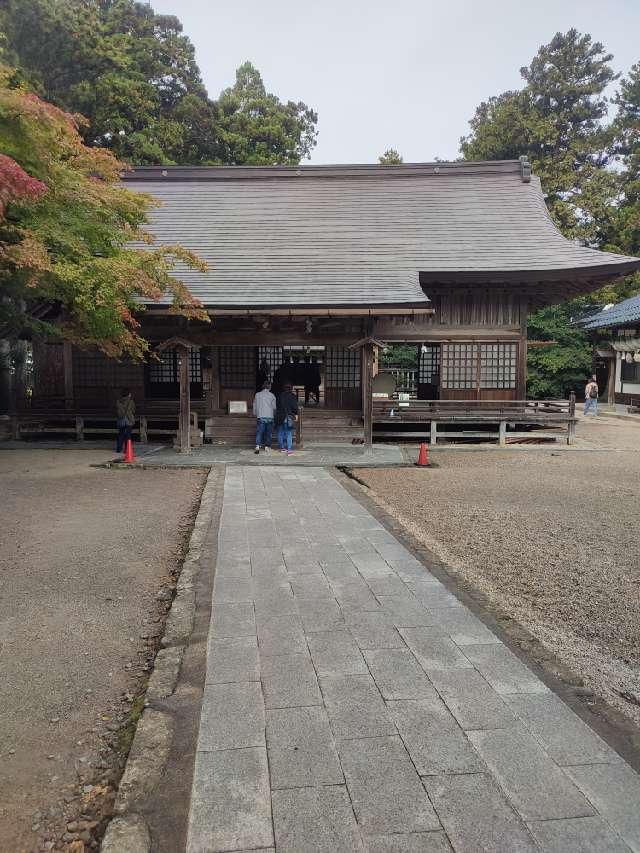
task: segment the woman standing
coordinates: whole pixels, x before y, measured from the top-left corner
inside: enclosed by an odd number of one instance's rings
[[[288,456],[293,454],[293,430],[298,417],[299,408],[297,396],[293,392],[293,387],[290,383],[286,383],[277,397],[276,417],[277,433],[279,447],[281,452],[286,452]]]
[[[121,453],[125,450],[127,442],[131,437],[132,428],[135,424],[136,408],[129,389],[124,388],[121,392],[121,396],[116,400],[117,422],[118,433],[117,438],[117,453]]]

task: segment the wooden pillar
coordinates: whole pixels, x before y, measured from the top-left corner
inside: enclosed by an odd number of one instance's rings
[[[528,345],[527,331],[528,305],[526,299],[522,298],[520,301],[520,315],[521,335],[517,351],[518,360],[516,386],[516,399],[522,400],[526,400],[527,394],[527,353]]]
[[[190,382],[189,359],[189,348],[180,345],[177,349],[180,363],[179,374],[180,396],[178,437],[179,439],[179,452],[187,454],[191,452],[190,413]]]
[[[73,351],[71,343],[65,342],[63,345],[63,360],[64,382],[65,410],[69,411],[74,408],[73,362]]]
[[[12,392],[11,353],[11,346],[9,340],[3,338],[0,342],[0,415],[9,413],[12,409]]]
[[[363,365],[363,385],[362,389],[363,401],[364,437],[365,447],[371,449],[372,445],[373,419],[373,401],[372,394],[374,351],[374,346],[370,343],[366,343],[362,349]]]
[[[211,414],[220,408],[220,349],[217,345],[210,348],[211,358],[211,383],[209,405],[211,409]]]
[[[613,407],[615,406],[615,378],[617,362],[617,356],[615,353],[613,357],[608,359],[607,395],[607,404]]]

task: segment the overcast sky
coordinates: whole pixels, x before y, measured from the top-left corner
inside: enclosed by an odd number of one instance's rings
[[[457,157],[460,139],[477,105],[490,96],[521,85],[519,67],[528,64],[540,45],[549,42],[555,33],[574,27],[600,41],[614,56],[614,69],[624,72],[640,58],[640,0],[471,0],[280,0],[150,0],[156,12],[177,14],[196,48],[196,58],[211,97],[234,81],[235,69],[247,59],[259,68],[268,89],[284,100],[302,100],[318,112],[318,144],[311,158],[312,163],[374,162],[386,148],[396,147],[408,163]]]

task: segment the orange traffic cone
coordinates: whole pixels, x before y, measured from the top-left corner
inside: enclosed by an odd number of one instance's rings
[[[421,443],[420,446],[418,458],[416,465],[419,467],[429,466],[428,453],[428,447],[426,443]]]
[[[135,457],[133,451],[133,447],[132,440],[128,439],[126,443],[124,456],[123,461],[125,463],[131,463],[135,461]]]

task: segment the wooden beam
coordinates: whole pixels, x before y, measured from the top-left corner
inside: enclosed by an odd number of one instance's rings
[[[179,420],[178,434],[179,440],[179,452],[186,454],[191,453],[190,392],[189,357],[190,350],[185,346],[179,346],[177,350],[180,363],[179,371],[180,397]]]
[[[266,307],[246,308],[206,308],[207,313],[212,317],[221,316],[280,316],[303,317],[307,316],[342,317],[352,316],[357,317],[389,316],[402,315],[406,316],[435,314],[435,309],[431,307],[390,307],[362,308],[317,307],[299,308],[270,308]],[[162,315],[174,317],[176,315],[169,315],[167,309],[151,308],[146,311],[144,315]]]

